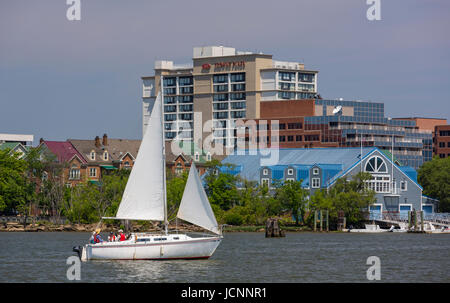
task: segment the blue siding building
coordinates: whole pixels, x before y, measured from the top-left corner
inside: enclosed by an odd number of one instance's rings
[[[230,173],[239,174],[245,179],[263,184],[271,185],[275,180],[285,181],[290,180],[302,180],[302,186],[310,191],[311,196],[318,189],[328,189],[340,178],[347,177],[348,179],[362,171],[370,173],[373,179],[368,182],[368,187],[375,191],[377,200],[371,208],[371,212],[394,213],[406,213],[410,210],[423,210],[427,212],[434,212],[437,206],[422,196],[422,188],[417,181],[417,173],[414,168],[406,166],[400,166],[389,158],[386,153],[375,147],[365,147],[361,148],[346,148],[272,149],[260,150],[256,153],[246,151],[245,155],[239,154],[230,155],[221,162],[235,165],[235,169],[225,168]],[[277,153],[278,162],[273,165],[263,165],[265,156],[271,153]]]

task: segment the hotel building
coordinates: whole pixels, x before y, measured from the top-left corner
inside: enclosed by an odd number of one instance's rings
[[[153,105],[158,92],[162,91],[164,102],[164,128],[166,141],[177,137],[182,140],[194,140],[194,113],[201,114],[202,123],[201,127],[203,140],[209,135],[213,143],[231,147],[235,145],[237,138],[235,130],[235,120],[240,119],[259,119],[261,102],[271,100],[304,99],[315,98],[317,91],[317,71],[306,70],[302,63],[278,61],[272,59],[272,55],[237,51],[233,48],[220,46],[211,46],[207,47],[194,47],[192,64],[176,65],[171,61],[155,61],[154,76],[142,77],[143,83],[143,133]],[[203,124],[208,120],[212,121],[211,128],[203,129]]]

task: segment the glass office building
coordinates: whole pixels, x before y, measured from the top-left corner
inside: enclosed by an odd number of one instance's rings
[[[418,129],[415,121],[409,120],[403,120],[386,118],[384,114],[384,104],[380,103],[357,101],[329,100],[315,99],[316,116],[304,117],[305,131],[320,130],[321,134],[320,140],[324,143],[329,142],[336,142],[342,147],[374,146],[389,152],[393,151],[394,158],[403,165],[411,166],[417,169],[425,162],[432,159],[432,133]]]

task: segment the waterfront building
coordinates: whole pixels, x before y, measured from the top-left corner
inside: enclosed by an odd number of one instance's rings
[[[86,182],[87,172],[87,162],[71,143],[67,141],[50,141],[41,139],[38,147],[43,157],[49,159],[54,167],[47,167],[42,177],[45,180],[57,174],[59,175],[58,180],[63,183],[68,187],[72,187],[80,183]]]
[[[71,143],[83,157],[86,161],[87,165],[87,180],[93,183],[99,182],[104,174],[110,171],[121,169],[131,169],[133,166],[140,146],[141,140],[117,139],[112,139],[108,138],[107,134],[104,134],[101,140],[99,136],[97,136],[92,140],[68,139],[67,141]]]
[[[435,148],[434,151],[434,155],[435,155],[441,158],[445,158],[450,156],[450,125],[437,125],[436,127],[435,125],[434,136],[434,144]]]
[[[409,210],[422,210],[426,213],[431,213],[437,211],[436,201],[422,196],[422,188],[417,181],[417,173],[414,168],[407,166],[401,166],[392,161],[391,157],[377,147],[365,147],[361,148],[351,147],[342,147],[340,148],[289,148],[261,150],[257,153],[252,153],[246,150],[244,155],[237,154],[226,157],[221,163],[226,164],[233,164],[235,168],[222,167],[222,172],[237,174],[246,179],[270,186],[277,180],[284,182],[291,180],[302,181],[302,185],[312,196],[318,189],[330,189],[339,178],[350,178],[360,172],[369,172],[373,177],[368,183],[368,187],[376,192],[376,201],[370,208],[370,213],[390,213],[406,215]],[[261,164],[263,157],[271,152],[278,153],[278,162],[268,166]]]
[[[235,123],[236,119],[260,119],[260,104],[267,100],[305,99],[314,97],[317,92],[317,71],[305,69],[304,64],[299,62],[276,61],[272,59],[272,55],[257,53],[236,51],[235,47],[210,46],[206,47],[194,47],[192,63],[181,65],[176,65],[171,61],[155,61],[154,76],[148,76],[142,77],[143,85],[143,130],[144,133],[153,104],[158,92],[162,91],[164,100],[164,129],[166,141],[176,137],[181,140],[194,140],[194,113],[199,113],[203,122],[212,121],[211,129],[202,132],[202,140],[211,135],[213,144],[219,144],[230,147],[236,144]],[[203,129],[202,123],[199,129]]]

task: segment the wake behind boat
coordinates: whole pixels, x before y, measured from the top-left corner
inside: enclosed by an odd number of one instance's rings
[[[187,234],[169,233],[168,229],[165,160],[162,112],[162,95],[158,94],[134,165],[130,174],[116,217],[105,217],[104,219],[164,221],[165,231],[158,234],[144,233],[132,233],[127,240],[118,242],[104,242],[76,247],[72,249],[78,253],[82,261],[93,260],[134,260],[191,259],[208,258],[213,254],[223,238],[222,233],[213,212],[194,163],[192,163],[184,192],[177,215],[181,219],[206,229],[210,233],[195,237]]]

